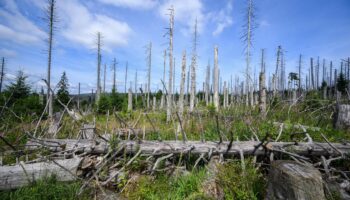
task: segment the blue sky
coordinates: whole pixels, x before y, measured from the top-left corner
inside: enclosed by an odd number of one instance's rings
[[[117,70],[118,90],[123,92],[124,84],[125,63],[129,63],[129,80],[134,81],[134,74],[137,69],[139,79],[138,84],[146,83],[146,61],[145,46],[151,41],[153,45],[152,53],[152,89],[161,88],[160,80],[163,73],[163,52],[167,47],[168,40],[164,35],[168,26],[167,8],[174,4],[175,14],[174,52],[176,60],[176,88],[179,84],[181,52],[187,50],[187,65],[190,63],[191,44],[194,21],[198,19],[199,32],[198,43],[198,88],[201,88],[205,69],[209,60],[213,67],[214,45],[219,47],[219,66],[223,80],[229,81],[231,75],[240,76],[242,81],[245,67],[244,44],[240,38],[243,33],[243,26],[247,0],[57,0],[57,14],[59,19],[56,29],[53,55],[52,74],[53,84],[57,83],[61,73],[66,70],[69,80],[72,94],[77,92],[77,84],[81,81],[83,93],[95,89],[96,81],[96,34],[99,30],[103,36],[103,42],[102,63],[107,65],[107,89],[111,89],[112,77],[110,66],[115,56],[118,62]],[[286,66],[288,71],[296,71],[297,62],[299,54],[303,55],[303,67],[305,71],[309,66],[310,57],[319,57],[333,62],[336,67],[340,67],[340,60],[350,56],[350,0],[255,0],[257,29],[254,30],[252,58],[252,68],[259,70],[260,52],[262,48],[266,49],[266,65],[268,74],[275,69],[276,52],[277,46],[281,44],[285,52]],[[43,84],[40,80],[46,77],[47,56],[45,52],[46,48],[47,27],[43,19],[44,15],[45,0],[0,0],[0,56],[6,58],[7,81],[12,80],[17,70],[22,69],[27,74],[34,89],[39,89]]]

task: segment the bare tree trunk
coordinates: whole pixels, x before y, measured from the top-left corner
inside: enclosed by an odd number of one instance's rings
[[[152,57],[152,42],[150,42],[149,45],[148,50],[147,48],[148,54],[147,58],[148,62],[148,78],[147,76],[148,80],[147,95],[147,109],[151,108],[150,107],[150,94],[151,78],[151,73]]]
[[[53,94],[51,93],[51,89],[49,88],[51,85],[51,71],[52,55],[53,37],[54,25],[56,21],[56,12],[55,14],[56,6],[56,0],[49,0],[48,3],[47,13],[48,19],[49,30],[48,37],[48,62],[47,81],[48,88],[47,91],[47,101],[49,101],[49,106],[48,110],[49,118],[52,118],[53,112]]]
[[[125,71],[125,89],[124,93],[126,94],[127,90],[127,84],[128,70],[128,61],[126,62]]]
[[[132,111],[133,107],[132,102],[132,92],[131,88],[129,88],[128,93],[128,111]]]
[[[117,61],[116,63],[116,58],[114,58],[113,63],[113,81],[112,92],[116,92],[116,67]]]
[[[106,88],[106,63],[104,66],[104,74],[103,87],[103,93],[107,92],[106,91],[105,88],[106,90],[105,86]]]
[[[179,104],[179,116],[182,118],[184,110],[184,88],[186,76],[186,51],[183,51],[182,60],[182,65],[181,76],[180,87]]]
[[[311,66],[310,70],[311,74],[310,73],[311,77],[312,89],[315,89],[315,85],[314,74],[313,59],[314,58],[310,58],[310,68]]]
[[[173,37],[174,19],[174,9],[172,5],[170,9],[170,17],[169,26],[170,24],[169,31],[169,78],[168,89],[167,108],[167,122],[169,123],[171,119],[172,107],[172,89],[173,63]]]
[[[299,57],[299,61],[298,72],[299,70],[298,75],[298,79],[299,77],[298,83],[299,97],[301,94],[301,76],[302,78],[301,73],[301,68],[302,56],[300,53]]]
[[[224,101],[223,102],[223,107],[226,108],[227,108],[227,84],[226,86],[227,83],[228,82],[224,81],[223,92]]]
[[[249,0],[248,2],[247,21],[247,28],[246,37],[245,39],[247,44],[246,47],[246,80],[247,92],[247,96],[249,96],[249,102],[250,106],[253,106],[253,94],[252,79],[251,75],[250,62],[251,52],[250,52],[252,37],[253,18],[254,14],[253,13],[253,4],[252,0]]]
[[[97,85],[96,94],[96,98],[95,102],[98,103],[100,98],[101,90],[100,72],[101,62],[101,35],[99,31],[97,34],[97,51],[98,49],[97,56]]]
[[[80,81],[78,84],[78,94],[77,107],[79,111],[80,109]]]
[[[4,77],[4,69],[5,63],[5,59],[3,56],[2,61],[1,69],[0,80],[0,94],[2,92],[2,88]]]
[[[186,105],[189,105],[189,93],[190,89],[189,91],[190,77],[190,67],[187,73],[187,80],[186,95],[186,99],[185,102],[186,100]]]
[[[216,108],[216,111],[219,111],[220,102],[219,101],[219,82],[218,84],[219,79],[219,75],[218,60],[218,48],[219,47],[215,46],[214,51],[214,104]]]
[[[163,80],[162,80],[164,84],[163,86],[164,87],[164,86],[166,83],[165,84],[166,74],[166,50],[164,50],[164,65],[163,76]],[[161,105],[160,104],[161,109],[164,109],[165,101],[165,92],[164,88],[162,90]]]
[[[277,89],[278,77],[279,66],[280,62],[281,46],[278,46],[277,55],[276,66],[275,70],[275,74],[273,76],[273,96],[275,97],[277,93]]]
[[[153,107],[152,108],[154,112],[156,109],[156,103],[157,105],[156,101],[157,103],[156,98],[156,96],[153,96],[153,104],[152,105]]]
[[[264,49],[262,49],[261,66],[261,70],[259,78],[259,110],[262,117],[265,118],[266,116],[266,95],[265,70],[264,52]]]
[[[138,77],[137,70],[136,68],[135,77],[134,89],[135,97],[135,104],[137,107],[137,102],[138,94],[137,87],[138,83],[137,85],[138,81]]]
[[[197,58],[197,54],[196,50],[197,44],[197,20],[196,18],[194,30],[193,48],[192,55],[191,72],[191,87],[190,104],[190,112],[193,112],[195,102],[196,90],[196,76]]]
[[[209,105],[209,97],[210,93],[209,95],[210,75],[210,64],[208,60],[208,62],[206,74],[205,89],[205,97],[206,105]]]

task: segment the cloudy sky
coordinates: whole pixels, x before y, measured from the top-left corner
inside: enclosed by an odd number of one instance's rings
[[[197,85],[201,86],[204,76],[205,69],[208,62],[213,66],[214,45],[219,47],[219,65],[223,80],[229,80],[231,75],[240,76],[242,81],[245,66],[244,59],[244,44],[241,38],[247,4],[247,0],[57,0],[57,13],[58,20],[54,37],[54,44],[52,70],[53,84],[57,83],[61,73],[66,70],[71,87],[71,92],[76,94],[78,82],[81,82],[83,93],[95,89],[96,81],[96,34],[101,31],[103,44],[102,63],[107,65],[107,89],[111,89],[112,75],[110,66],[114,57],[118,60],[117,68],[118,90],[123,92],[124,82],[125,64],[129,63],[128,80],[133,81],[137,69],[140,85],[146,81],[146,46],[150,41],[153,45],[152,54],[152,90],[161,88],[160,80],[163,73],[163,52],[167,47],[168,40],[166,35],[168,24],[168,8],[173,5],[175,10],[174,54],[176,61],[176,87],[179,83],[181,53],[185,49],[190,57],[194,23],[198,19],[198,76]],[[334,63],[339,68],[341,60],[350,56],[350,0],[255,0],[256,16],[255,20],[257,27],[254,31],[252,57],[253,55],[252,68],[259,70],[259,59],[261,48],[266,49],[267,69],[268,73],[274,70],[276,57],[275,53],[278,45],[282,45],[285,52],[287,71],[295,71],[299,54],[303,55],[303,66],[305,70],[309,67],[309,58],[318,56]],[[46,0],[0,0],[0,57],[5,57],[6,63],[7,81],[11,81],[18,70],[24,70],[34,88],[39,90],[42,84],[40,80],[46,77],[47,55],[47,24],[44,19],[45,15]],[[191,60],[187,59],[188,65]]]

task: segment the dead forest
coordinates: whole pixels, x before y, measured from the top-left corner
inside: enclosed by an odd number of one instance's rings
[[[1,59],[0,110],[0,199],[224,199],[350,199],[350,162],[348,157],[350,150],[350,57],[331,61],[321,57],[309,58],[300,53],[297,69],[292,71],[286,69],[286,49],[281,45],[270,51],[274,51],[274,66],[266,65],[266,49],[261,49],[259,56],[252,53],[255,19],[254,0],[246,0],[246,6],[242,42],[245,46],[244,53],[245,62],[243,75],[232,74],[228,80],[223,79],[222,73],[228,73],[220,65],[220,46],[212,46],[212,59],[205,68],[204,81],[199,83],[198,59],[207,59],[197,54],[199,40],[196,21],[193,25],[191,51],[182,50],[180,59],[174,59],[174,35],[176,8],[168,7],[168,24],[164,24],[166,47],[162,53],[163,63],[162,79],[154,80],[152,59],[157,52],[152,51],[152,41],[145,46],[146,81],[140,84],[138,71],[131,75],[127,65],[117,68],[117,58],[105,65],[103,60],[103,30],[95,34],[96,47],[94,54],[96,61],[95,88],[88,94],[81,94],[79,85],[78,94],[70,94],[67,75],[64,71],[58,84],[51,82],[52,57],[56,56],[53,48],[55,37],[55,27],[60,25],[56,18],[61,14],[56,12],[57,0],[48,0],[46,12],[47,34],[47,76],[41,80],[47,86],[39,93],[33,93],[26,82],[26,75],[20,71],[15,81],[5,84],[6,58]],[[125,74],[123,90],[118,92],[116,78],[117,73]],[[252,55],[260,59],[258,73],[253,70]],[[106,90],[106,76],[111,76],[113,81],[112,91]],[[156,91],[152,84],[156,80],[162,87]],[[175,78],[175,70],[181,74],[180,78]],[[274,72],[268,74],[266,68]]]

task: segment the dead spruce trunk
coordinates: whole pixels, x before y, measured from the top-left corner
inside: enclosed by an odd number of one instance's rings
[[[280,160],[272,163],[269,173],[268,180],[268,186],[266,199],[269,200],[299,199],[311,199],[324,200],[326,199],[324,194],[322,177],[320,172],[314,167],[300,164],[294,161],[284,161]]]
[[[334,124],[335,128],[340,129],[349,129],[350,127],[350,105],[349,105],[342,104],[337,106],[337,111],[334,118]]]
[[[214,51],[214,82],[214,104],[216,108],[216,111],[219,111],[219,80],[219,76],[218,59],[218,48],[219,47],[215,46]]]
[[[233,142],[230,149],[228,151],[229,142],[223,142],[219,144],[215,142],[187,141],[188,142],[177,141],[135,141],[123,140],[118,143],[120,145],[125,145],[126,152],[133,154],[140,150],[142,154],[149,155],[164,155],[172,153],[175,154],[180,154],[186,152],[190,152],[197,155],[210,152],[214,155],[224,154],[231,155],[240,155],[241,150],[244,155],[264,155],[265,151],[263,147],[255,148],[261,143],[254,141],[241,141]],[[104,141],[64,139],[49,139],[44,141],[28,141],[26,145],[28,149],[35,149],[45,147],[54,152],[65,151],[69,151],[79,153],[86,152],[84,153],[100,154],[107,153],[110,145]],[[294,142],[270,142],[267,147],[268,147],[269,151],[277,152],[274,154],[288,152],[304,156],[319,156],[323,155],[332,156],[339,156],[339,152],[334,149],[335,148],[344,154],[345,153],[350,153],[350,145],[337,143],[332,143],[333,148],[327,143],[298,143],[296,146]]]
[[[55,175],[58,181],[72,181],[76,179],[77,171],[82,159],[77,157],[76,158],[61,160],[42,162],[30,164],[24,164],[22,161],[19,165],[11,166],[0,166],[0,190],[14,189],[28,185],[36,181]]]

